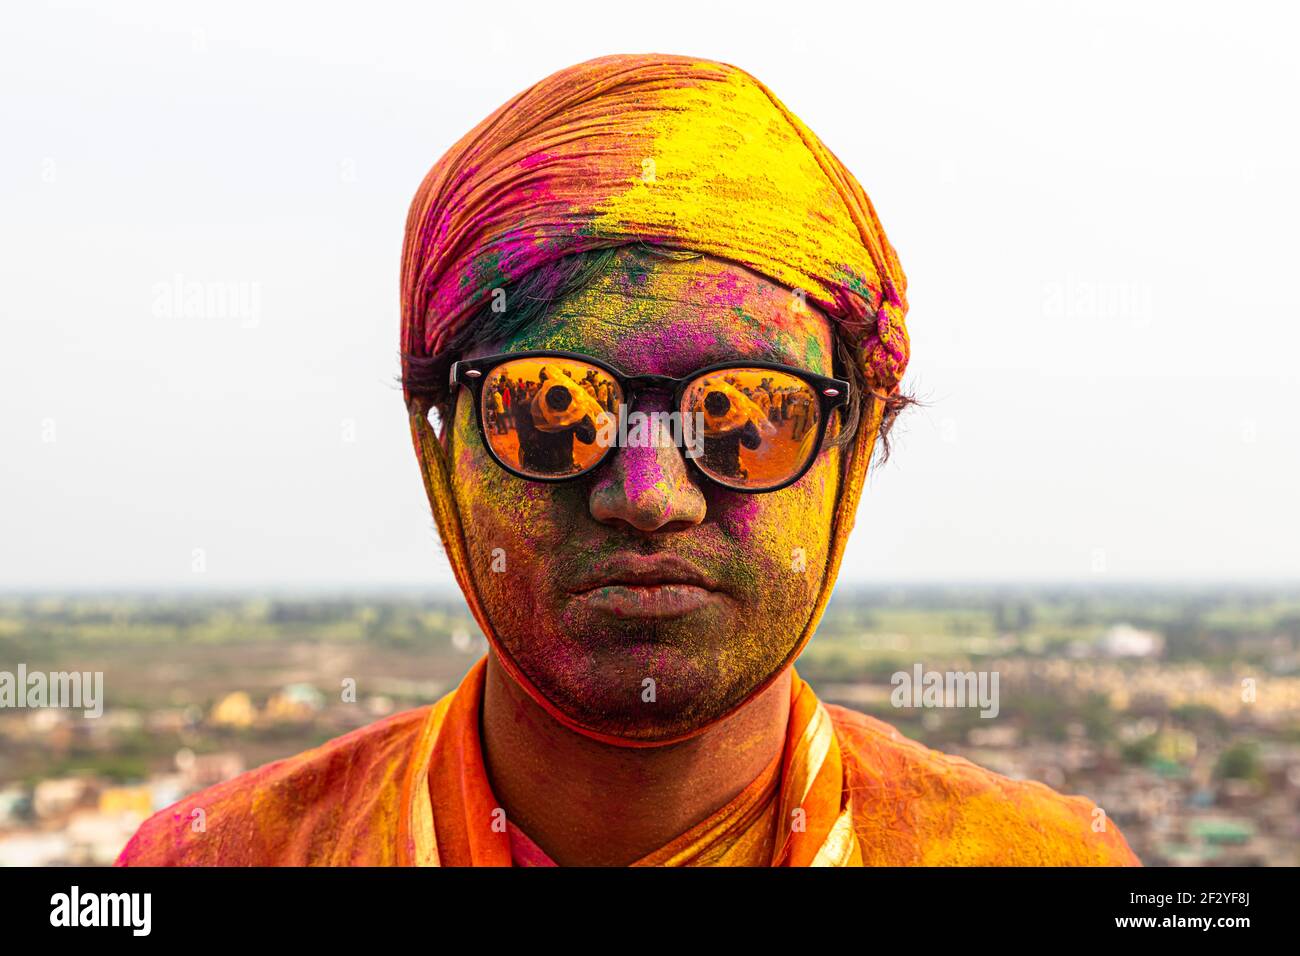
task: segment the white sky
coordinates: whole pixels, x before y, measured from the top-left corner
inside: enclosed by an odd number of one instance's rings
[[[399,249],[407,204],[424,172],[457,137],[515,92],[557,69],[603,53],[661,50],[734,62],[765,81],[852,169],[872,197],[910,277],[911,386],[931,404],[906,422],[893,461],[870,482],[842,579],[866,581],[1250,581],[1300,578],[1296,489],[1300,460],[1300,293],[1296,281],[1300,154],[1296,15],[1281,4],[737,4],[734,14],[697,2],[660,1],[547,12],[553,4],[210,4],[141,3],[5,6],[0,43],[0,589],[101,587],[368,586],[450,581],[420,486],[396,380]],[[178,280],[242,295],[247,315],[186,317],[184,303],[160,292]]]

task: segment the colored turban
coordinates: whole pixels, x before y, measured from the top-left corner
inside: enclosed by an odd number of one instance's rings
[[[563,256],[595,249],[638,243],[698,252],[735,261],[804,296],[841,325],[873,387],[889,391],[901,380],[908,358],[904,273],[865,192],[834,154],[758,80],[732,65],[677,56],[648,54],[601,57],[555,73],[508,101],[455,144],[427,174],[412,203],[407,222],[402,274],[402,352],[415,357],[437,358],[494,291]]]
[[[559,71],[512,98],[457,142],[426,175],[408,212],[402,270],[402,354],[438,371],[449,365],[457,338],[494,294],[542,266],[570,254],[632,244],[701,253],[744,265],[822,309],[834,323],[875,395],[896,391],[908,360],[904,274],[864,190],[822,142],[757,79],[728,64],[671,55],[641,54],[602,57]],[[427,420],[427,394],[417,400],[407,387],[410,421],[430,501],[451,566],[473,614],[509,675],[559,722],[591,737],[627,744],[576,723],[542,695],[500,645],[478,597],[446,457]],[[841,482],[822,588],[804,633],[786,663],[793,661],[812,634],[826,606],[853,522],[884,405],[873,398],[865,402],[862,422],[841,460]],[[747,698],[752,699],[781,674],[783,667]]]

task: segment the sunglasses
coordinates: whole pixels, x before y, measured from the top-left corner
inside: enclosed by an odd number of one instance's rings
[[[708,480],[731,490],[754,493],[780,490],[803,477],[820,451],[831,411],[848,403],[851,383],[775,363],[736,361],[707,366],[681,378],[657,375],[631,376],[594,357],[563,351],[520,351],[454,362],[450,372],[451,388],[467,387],[473,396],[480,436],[495,461],[509,473],[531,481],[556,482],[578,479],[601,465],[614,448],[661,443],[669,435],[691,465]],[[651,390],[672,393],[671,413],[630,411],[638,395]]]

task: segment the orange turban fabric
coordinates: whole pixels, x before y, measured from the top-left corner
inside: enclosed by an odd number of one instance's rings
[[[565,255],[635,243],[703,253],[742,264],[825,311],[850,346],[870,388],[881,394],[896,390],[907,363],[905,276],[864,190],[822,142],[757,79],[731,65],[677,56],[646,54],[601,57],[558,72],[511,99],[461,139],[432,167],[414,198],[407,221],[402,273],[402,352],[440,372],[450,366],[452,342],[494,291]],[[478,599],[446,458],[427,420],[428,406],[407,393],[411,424],[432,507],[451,566],[473,613],[506,670],[549,713],[566,726],[607,742],[627,743],[576,724],[537,690],[500,645]],[[883,406],[873,400],[842,463],[841,487],[821,593],[804,633],[786,663],[792,663],[814,631],[829,598],[860,497]]]

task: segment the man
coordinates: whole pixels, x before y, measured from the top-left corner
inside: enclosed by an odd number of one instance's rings
[[[521,466],[530,473],[566,475],[577,469],[579,465],[574,456],[574,441],[590,445],[597,439],[597,419],[602,417],[603,410],[588,393],[554,366],[543,366],[538,377],[538,391],[532,400],[519,406],[515,420]]]
[[[453,147],[423,182],[408,215],[403,268],[403,375],[416,452],[450,563],[491,649],[456,690],[431,707],[405,713],[190,797],[147,822],[123,853],[120,864],[753,865],[1135,864],[1123,837],[1088,800],[1002,777],[907,740],[881,721],[820,702],[791,666],[813,633],[832,590],[875,444],[904,400],[898,389],[908,357],[904,274],[863,190],[827,148],[757,80],[733,66],[672,55],[605,56],[560,72],[516,96]],[[591,375],[627,411],[653,417],[652,441],[597,440],[569,471],[530,461],[483,425],[483,391],[524,376],[540,362],[575,380]],[[758,414],[742,474],[703,455],[667,437],[669,422],[707,416],[710,375],[743,395],[789,388],[809,403],[809,433],[797,441]]]
[[[763,447],[763,436],[758,427],[762,424],[761,410],[754,406],[748,397],[722,379],[704,381],[705,394],[702,403],[705,442],[704,453],[705,463],[725,477],[748,478],[747,472],[742,466],[740,455],[741,446],[753,451]]]

